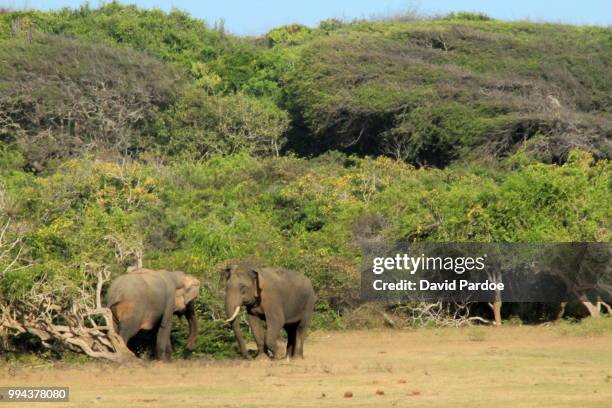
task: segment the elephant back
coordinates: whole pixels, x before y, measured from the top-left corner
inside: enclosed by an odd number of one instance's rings
[[[130,299],[141,299],[150,288],[158,285],[152,283],[156,281],[165,281],[157,271],[142,269],[130,272],[116,278],[112,283],[108,291],[106,299],[107,306],[110,307],[115,304]],[[166,289],[167,283],[162,286]]]

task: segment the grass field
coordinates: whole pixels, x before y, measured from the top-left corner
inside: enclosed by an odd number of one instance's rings
[[[220,361],[196,360],[167,363],[152,362],[123,366],[93,362],[79,365],[59,364],[32,367],[14,363],[0,365],[0,385],[70,386],[70,402],[55,406],[138,407],[314,407],[365,407],[369,406],[416,407],[530,407],[612,407],[612,332],[607,324],[603,330],[578,330],[563,325],[544,327],[519,326],[495,328],[475,327],[460,329],[372,330],[333,332],[320,331],[312,333],[306,344],[305,359],[301,361]],[[53,406],[48,403],[27,405]]]

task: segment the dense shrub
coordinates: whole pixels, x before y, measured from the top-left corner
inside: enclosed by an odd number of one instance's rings
[[[20,244],[0,252],[0,300],[9,303],[43,287],[69,308],[72,295],[94,289],[94,270],[107,270],[115,277],[142,258],[147,267],[185,270],[204,282],[197,306],[202,329],[196,353],[218,356],[237,355],[229,327],[223,324],[222,292],[218,271],[227,260],[245,258],[302,271],[311,278],[319,297],[313,326],[338,328],[370,323],[377,308],[358,308],[360,248],[372,240],[513,242],[610,241],[610,114],[610,29],[500,21],[467,12],[427,21],[408,16],[378,21],[323,21],[317,29],[294,25],[277,28],[261,38],[236,38],[178,11],[143,10],[113,2],[97,8],[0,13],[0,225],[3,241]],[[178,354],[183,350],[185,326],[180,323],[173,334]]]
[[[143,131],[154,119],[161,109],[172,102],[180,82],[180,78],[171,67],[136,51],[80,42],[56,36],[41,35],[35,37],[32,43],[19,39],[4,42],[0,48],[0,139],[4,143],[16,143],[24,153],[31,168],[41,171],[50,159],[69,157],[86,150],[110,151],[127,154],[143,147],[141,138]]]
[[[572,148],[590,151],[598,158],[611,156],[612,150],[609,137],[612,127],[605,112],[610,103],[610,58],[609,29],[520,22],[500,22],[476,13],[455,13],[439,19],[400,18],[372,21],[341,22],[333,19],[322,22],[317,29],[294,24],[273,29],[263,38],[238,38],[224,33],[222,27],[212,28],[180,11],[145,10],[112,2],[96,9],[85,7],[43,13],[35,11],[7,13],[0,16],[0,41],[11,38],[26,41],[41,32],[58,34],[140,50],[157,56],[178,67],[208,94],[228,96],[239,93],[267,101],[256,109],[277,115],[268,101],[291,114],[286,150],[307,156],[335,149],[362,155],[387,155],[419,165],[445,166],[456,160],[496,159],[512,154],[527,140],[537,138],[537,143],[530,144],[534,157],[546,162],[563,162]]]
[[[98,43],[127,46],[142,51],[146,51],[171,62],[175,62],[187,68],[191,66],[193,61],[204,59],[213,59],[225,45],[226,37],[222,31],[211,29],[203,21],[189,17],[187,13],[177,10],[166,13],[158,9],[142,9],[132,5],[123,5],[115,1],[111,1],[95,9],[86,4],[74,9],[68,8],[49,12],[31,11],[10,13],[0,17],[0,39],[13,36],[30,25],[36,30],[49,33],[81,38]]]
[[[457,20],[480,21],[489,21],[493,19],[487,15],[483,13],[463,12],[458,12],[456,13],[452,12],[445,16],[445,19],[452,20]]]
[[[235,352],[235,344],[220,320],[224,317],[219,271],[225,260],[243,258],[304,271],[312,280],[319,298],[315,323],[334,326],[345,312],[359,303],[355,301],[359,285],[360,245],[377,236],[389,240],[558,242],[563,241],[610,241],[608,185],[612,170],[608,161],[594,162],[587,153],[573,152],[565,166],[532,163],[508,173],[478,168],[419,169],[387,158],[365,159],[328,154],[312,161],[287,157],[260,159],[243,154],[213,158],[200,163],[186,162],[165,166],[151,166],[135,163],[121,165],[98,160],[70,160],[52,174],[23,181],[18,172],[3,176],[7,183],[20,178],[21,187],[5,192],[12,203],[13,225],[23,236],[22,261],[33,266],[7,274],[1,281],[2,296],[23,296],[37,282],[64,288],[67,296],[84,282],[91,283],[91,265],[104,265],[117,275],[142,255],[145,266],[186,271],[201,278],[204,286],[198,304],[204,336],[198,343],[198,352],[228,355]],[[176,343],[182,345],[184,326],[177,326]]]
[[[225,96],[219,95],[210,95],[200,87],[190,87],[184,91],[177,101],[162,117],[162,123],[157,130],[158,136],[156,142],[167,154],[188,156],[199,159],[218,154],[229,154],[242,151],[263,155],[278,155],[285,141],[284,136],[289,124],[289,115],[270,101],[262,100],[240,93]]]
[[[299,125],[307,129],[297,134],[299,146],[304,146],[303,138],[311,138],[310,152],[336,149],[363,154],[388,154],[414,163],[442,166],[458,158],[475,157],[467,154],[476,147],[491,146],[478,154],[499,157],[512,152],[526,140],[542,134],[547,145],[562,151],[556,159],[565,160],[567,151],[578,144],[599,156],[610,157],[610,147],[606,137],[610,132],[610,122],[599,115],[609,103],[610,83],[608,31],[597,28],[574,29],[570,27],[497,22],[457,15],[449,20],[419,21],[408,23],[382,23],[360,22],[346,26],[323,37],[316,37],[304,44],[295,70],[285,74],[290,105]],[[570,54],[571,49],[585,49],[579,43],[589,43],[588,51]],[[501,139],[507,146],[497,149]],[[543,126],[531,126],[532,122],[547,124]]]
[[[276,28],[268,32],[266,36],[271,46],[280,44],[291,45],[302,43],[311,36],[312,30],[305,26],[298,24],[291,24]],[[330,22],[330,24],[324,24],[323,26],[329,29],[335,28],[334,22]]]

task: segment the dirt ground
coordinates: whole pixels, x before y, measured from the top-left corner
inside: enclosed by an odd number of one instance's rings
[[[461,329],[373,330],[312,333],[306,343],[305,359],[300,361],[224,361],[196,360],[121,366],[97,363],[35,367],[0,365],[0,385],[45,386],[70,386],[70,403],[11,404],[15,406],[114,407],[367,407],[526,407],[612,407],[612,332],[593,336],[566,335],[553,327],[512,327],[490,328],[477,327]],[[12,406],[3,402],[2,407]]]

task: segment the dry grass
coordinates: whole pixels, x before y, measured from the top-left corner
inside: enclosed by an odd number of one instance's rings
[[[567,336],[560,327],[519,327],[479,328],[458,329],[425,329],[414,331],[373,330],[369,331],[321,332],[313,333],[307,343],[306,360],[293,362],[245,361],[177,361],[170,364],[152,363],[143,365],[119,366],[92,363],[78,366],[46,367],[0,366],[0,385],[53,385],[70,386],[72,402],[64,406],[133,407],[260,407],[364,406],[431,407],[585,407],[609,407],[612,400],[612,332],[599,333],[595,336]]]

